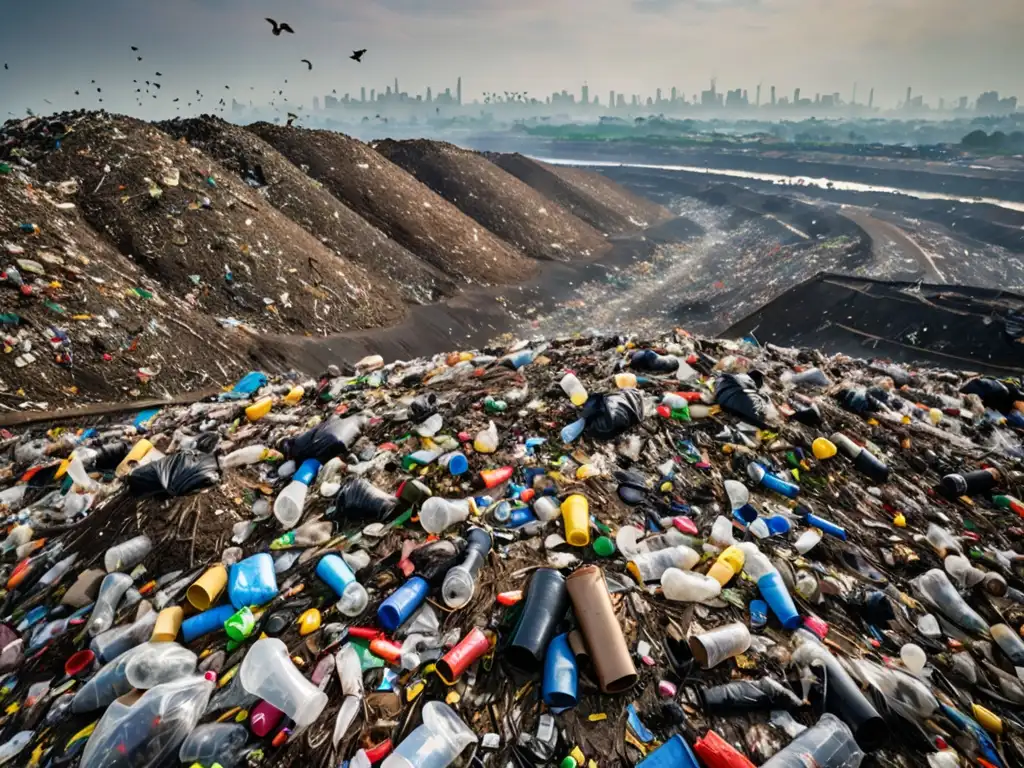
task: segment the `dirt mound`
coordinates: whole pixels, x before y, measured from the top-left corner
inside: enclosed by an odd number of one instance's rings
[[[0,411],[15,410],[30,400],[45,403],[47,408],[79,406],[86,402],[159,397],[184,391],[195,391],[223,384],[246,365],[252,336],[241,330],[223,329],[213,318],[164,293],[160,285],[91,229],[71,200],[75,197],[75,184],[44,185],[21,169],[0,176],[0,309],[0,332],[4,354],[0,358]]]
[[[592,257],[608,249],[609,245],[599,232],[479,154],[443,142],[426,140],[386,141],[373,142],[372,147],[492,232],[536,259],[564,261],[579,257]]]
[[[546,168],[605,206],[626,216],[636,228],[644,228],[672,218],[673,214],[666,208],[645,198],[635,194],[599,173],[581,168],[541,164]]]
[[[397,297],[380,288],[364,269],[336,255],[205,154],[149,124],[129,118],[92,114],[74,118],[59,150],[44,156],[38,166],[40,177],[50,181],[77,180],[79,189],[73,197],[87,221],[162,286],[168,301],[195,308],[230,322],[245,322],[259,329],[323,334],[338,329],[387,325],[400,319],[405,310]]]
[[[442,197],[431,191],[408,173],[362,142],[334,132],[281,127],[266,123],[255,123],[248,128],[273,146],[291,161],[305,169],[337,198],[415,254],[460,283],[498,284],[522,280],[534,271],[535,263],[479,225]]]
[[[361,266],[383,285],[400,287],[403,300],[412,303],[430,303],[452,293],[454,284],[437,270],[429,266],[336,199],[318,182],[306,175],[271,146],[251,132],[211,115],[197,118],[172,120],[158,126],[177,138],[183,137],[213,157],[265,197],[270,204],[304,228],[337,254]]]
[[[612,234],[639,229],[630,219],[628,214],[616,210],[601,202],[578,186],[554,172],[554,167],[545,165],[519,154],[486,153],[486,157],[498,166],[530,186],[547,198],[557,203],[574,215],[600,231]]]

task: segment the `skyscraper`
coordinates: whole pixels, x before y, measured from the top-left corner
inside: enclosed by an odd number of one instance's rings
[[[906,92],[906,99],[904,104],[904,108],[909,109],[912,103],[912,87],[908,85]]]
[[[456,100],[458,105],[462,105],[462,80],[460,75],[457,80]]]
[[[656,90],[656,94],[655,103],[656,104],[660,105],[662,101],[662,93],[661,88],[657,88]]]
[[[608,104],[609,108],[613,108],[616,106],[615,95],[615,91],[610,89],[609,93],[609,97]]]
[[[581,103],[584,105],[589,105],[590,101],[589,96],[589,86],[585,83],[584,83],[581,90]]]
[[[771,106],[776,106],[776,87],[772,84],[770,91]]]
[[[430,86],[429,85],[426,89],[426,102],[431,104],[432,100],[432,90]]]
[[[868,109],[872,109],[873,107],[874,88],[869,89]]]
[[[671,91],[671,101],[674,105],[675,104],[677,99],[677,88],[672,86]]]
[[[360,101],[365,103],[366,99],[366,90],[365,86],[361,86],[360,91]]]
[[[798,86],[794,91],[793,101],[795,106],[799,106],[801,90]]]
[[[756,106],[760,108],[761,98],[761,84],[759,83],[756,88]]]

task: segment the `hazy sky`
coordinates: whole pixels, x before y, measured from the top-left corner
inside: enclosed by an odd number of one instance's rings
[[[267,102],[271,87],[284,88],[293,104],[332,91],[358,93],[360,84],[381,89],[398,77],[403,91],[420,92],[429,84],[437,93],[461,75],[466,101],[488,90],[525,90],[540,97],[563,87],[576,92],[585,79],[604,103],[609,90],[648,93],[677,86],[689,97],[716,75],[720,88],[746,87],[752,99],[758,81],[789,95],[797,85],[807,94],[838,91],[847,99],[856,80],[861,100],[874,85],[877,104],[892,105],[910,84],[927,98],[971,96],[989,87],[1024,97],[1024,0],[287,0],[6,0],[0,20],[0,60],[10,66],[0,73],[0,113],[97,105],[146,117],[174,114],[171,98],[207,93],[201,108],[213,107],[220,97]],[[160,81],[159,99],[147,98],[144,112],[134,106],[132,79]],[[264,15],[291,23],[297,34],[273,37]],[[347,59],[352,48],[370,49],[361,65]],[[138,46],[144,62],[137,62],[130,46]],[[307,73],[302,57],[313,60],[314,70]]]

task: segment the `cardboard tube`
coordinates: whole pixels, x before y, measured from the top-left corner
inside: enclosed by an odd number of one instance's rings
[[[186,595],[188,602],[199,611],[204,611],[212,607],[222,593],[226,586],[228,577],[227,570],[223,565],[218,563],[209,569],[195,582],[188,589]]]
[[[174,606],[163,609],[158,615],[151,637],[151,642],[172,642],[176,639],[184,617],[183,609],[179,606]]]
[[[638,676],[609,595],[603,572],[598,566],[588,565],[575,570],[565,581],[574,612],[589,649],[602,691],[606,693],[621,693],[634,686]]]

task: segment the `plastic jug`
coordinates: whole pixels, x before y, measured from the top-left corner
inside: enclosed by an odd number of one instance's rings
[[[282,641],[275,638],[267,638],[256,641],[243,659],[239,673],[241,684],[246,691],[262,699],[283,712],[294,721],[299,728],[308,725],[317,719],[327,704],[327,696],[302,675],[289,658],[287,647]]]
[[[423,724],[412,731],[384,761],[381,768],[445,768],[453,763],[464,749],[477,741],[477,736],[447,704],[432,700],[423,706]]]
[[[433,495],[424,502],[419,513],[420,522],[425,531],[434,534],[440,534],[450,527],[466,520],[472,514],[477,512],[475,502],[470,498],[459,500],[450,500]]]
[[[264,397],[245,408],[246,418],[251,422],[257,421],[265,416],[271,409],[273,402],[272,397]]]
[[[476,436],[473,444],[476,451],[480,453],[489,454],[494,453],[497,449],[499,442],[499,437],[495,423],[491,421],[486,429],[480,431]]]
[[[308,487],[314,480],[320,468],[320,462],[315,459],[307,459],[302,463],[289,484],[278,496],[274,504],[274,515],[282,526],[287,529],[294,527],[301,518],[309,488]]]
[[[560,386],[565,393],[570,399],[573,405],[580,407],[587,402],[588,396],[586,389],[577,377],[572,373],[568,373],[560,380]]]

